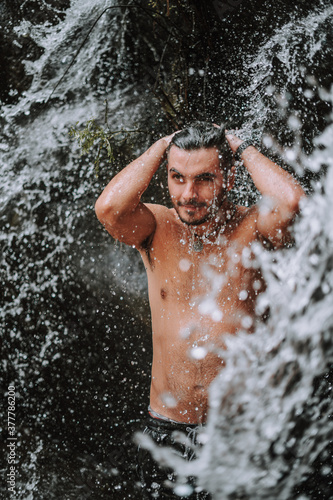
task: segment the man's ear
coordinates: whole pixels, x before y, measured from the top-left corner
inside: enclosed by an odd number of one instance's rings
[[[233,165],[229,171],[228,170],[227,179],[227,190],[229,191],[233,188],[235,181],[236,167],[234,166]]]

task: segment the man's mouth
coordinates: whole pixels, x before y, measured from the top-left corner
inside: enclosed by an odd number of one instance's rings
[[[190,205],[182,205],[182,209],[183,208],[188,211],[195,211],[199,208],[198,206]]]
[[[187,210],[192,210],[194,211],[198,209],[199,208],[206,207],[206,204],[204,203],[191,202],[189,203],[183,203],[179,202],[178,205],[178,206],[186,209]]]

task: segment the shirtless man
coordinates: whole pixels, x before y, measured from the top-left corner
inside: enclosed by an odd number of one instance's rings
[[[251,247],[255,241],[268,241],[276,248],[284,244],[288,236],[288,228],[299,208],[299,203],[304,194],[301,187],[290,174],[264,156],[253,145],[249,146],[237,137],[212,124],[197,123],[192,126],[157,141],[142,155],[114,177],[97,200],[96,211],[98,218],[113,237],[136,248],[140,253],[147,271],[153,335],[153,356],[150,398],[150,416],[162,425],[169,423],[185,425],[187,429],[206,422],[208,407],[208,387],[223,365],[224,336],[253,328],[256,296],[264,287],[259,270],[254,261]],[[240,158],[263,197],[260,203],[249,208],[235,205],[227,197],[228,191],[233,187],[235,170],[233,159],[234,154]],[[169,209],[162,205],[141,203],[141,197],[165,157],[167,161],[168,186],[173,208]]]

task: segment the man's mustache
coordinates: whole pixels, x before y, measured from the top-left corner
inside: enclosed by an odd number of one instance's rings
[[[181,206],[186,206],[190,205],[196,207],[205,207],[208,205],[204,202],[198,202],[195,200],[189,200],[185,202],[181,202],[179,201],[177,202],[177,206],[183,207]]]

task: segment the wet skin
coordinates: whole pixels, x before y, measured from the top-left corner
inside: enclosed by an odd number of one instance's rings
[[[234,168],[227,178],[221,168],[218,151],[214,148],[186,151],[172,145],[168,154],[168,185],[173,207],[169,209],[161,205],[141,203],[141,197],[161,163],[172,138],[168,136],[159,140],[112,179],[97,201],[95,207],[98,218],[113,237],[139,250],[147,271],[153,335],[153,355],[150,405],[154,411],[179,422],[202,423],[207,419],[209,386],[223,366],[226,336],[235,334],[241,330],[253,332],[256,296],[265,287],[252,252],[252,245],[258,240],[269,240],[274,247],[283,245],[288,235],[288,228],[305,193],[291,175],[250,146],[242,154],[244,165],[265,200],[262,208],[258,205],[248,208],[232,205],[225,196],[233,184]],[[242,141],[234,135],[226,135],[233,153]]]
[[[258,269],[251,266],[251,244],[257,239],[256,222],[256,211],[232,206],[224,197],[233,184],[226,182],[226,176],[221,168],[217,150],[213,148],[187,152],[174,147],[170,151],[168,161],[168,183],[170,195],[174,206],[171,210],[159,205],[147,205],[154,215],[157,222],[154,236],[148,248],[140,250],[147,271],[152,319],[153,341],[153,358],[150,403],[153,410],[174,420],[193,423],[204,422],[207,416],[208,404],[208,387],[223,365],[224,336],[247,328],[251,330],[253,322],[255,299],[259,289],[263,287]],[[211,237],[203,238],[204,244],[202,251],[196,252],[193,248],[194,233],[200,235],[208,235],[212,232]],[[225,219],[228,212],[233,215],[229,222]],[[241,257],[244,249],[247,258]]]

